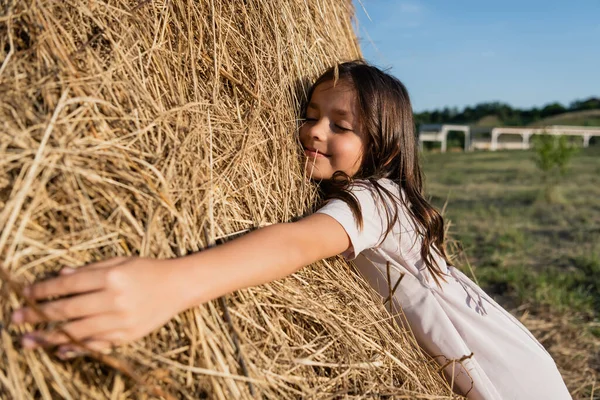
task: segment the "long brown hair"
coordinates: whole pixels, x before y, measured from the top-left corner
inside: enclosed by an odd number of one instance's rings
[[[439,285],[439,278],[444,280],[444,275],[437,264],[432,253],[437,253],[450,265],[444,246],[444,219],[424,197],[422,172],[419,164],[412,109],[408,93],[404,85],[396,78],[361,60],[356,60],[335,65],[323,73],[314,83],[307,94],[309,102],[315,89],[319,84],[329,81],[341,81],[352,86],[356,93],[359,113],[358,118],[360,129],[365,136],[365,146],[361,165],[357,173],[351,177],[340,171],[336,172],[332,178],[320,183],[325,200],[340,199],[349,205],[360,228],[362,228],[362,213],[356,197],[348,190],[350,185],[355,180],[369,181],[379,196],[387,195],[395,206],[393,213],[387,212],[387,227],[385,235],[389,234],[399,214],[398,201],[407,210],[422,241],[420,252],[422,259],[434,280]],[[395,196],[377,182],[382,178],[390,179],[404,191],[405,196]],[[302,111],[304,116],[306,112],[306,104]]]

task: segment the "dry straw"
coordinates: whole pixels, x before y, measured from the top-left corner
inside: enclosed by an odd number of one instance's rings
[[[17,343],[21,331],[9,324],[11,311],[24,302],[17,286],[50,275],[64,266],[76,266],[113,256],[135,254],[162,258],[181,256],[255,227],[293,219],[310,210],[315,191],[303,180],[295,135],[297,112],[308,82],[331,63],[360,56],[351,24],[351,1],[329,0],[198,0],[145,1],[7,0],[0,2],[0,257],[2,261],[0,356],[0,399],[133,399],[162,397],[231,399],[240,398],[285,398],[446,398],[453,397],[429,361],[418,351],[413,339],[391,322],[380,302],[342,261],[332,260],[314,265],[287,279],[233,294],[183,313],[145,339],[114,351],[110,356],[59,361],[51,351],[22,351]]]

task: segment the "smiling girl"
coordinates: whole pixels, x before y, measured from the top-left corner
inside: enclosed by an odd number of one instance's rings
[[[353,260],[364,277],[380,294],[391,312],[402,311],[401,323],[408,323],[422,348],[439,362],[455,391],[473,399],[570,399],[569,394],[551,356],[523,325],[495,302],[468,278],[450,264],[444,249],[444,225],[442,217],[424,198],[410,102],[406,89],[396,78],[362,61],[341,64],[326,71],[311,88],[299,136],[307,159],[306,174],[321,185],[324,195],[323,205],[317,212],[296,222],[272,225],[211,249],[178,259],[162,260],[132,257],[106,260],[75,270],[66,267],[59,277],[29,286],[26,294],[36,301],[59,295],[60,299],[43,303],[39,306],[51,320],[63,322],[64,329],[91,348],[100,350],[140,338],[163,324],[179,312],[236,290],[280,279],[313,262],[337,255]],[[58,345],[60,351],[73,350],[67,338],[58,331],[37,331],[23,336],[23,346],[29,347]],[[16,323],[39,323],[41,318],[28,307],[15,311],[11,319]]]

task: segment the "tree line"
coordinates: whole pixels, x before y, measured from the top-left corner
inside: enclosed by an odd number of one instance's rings
[[[417,125],[422,124],[450,123],[461,124],[467,124],[474,123],[487,116],[496,116],[501,124],[507,126],[524,126],[549,117],[567,112],[591,110],[600,109],[600,98],[596,97],[591,97],[585,100],[579,100],[573,101],[567,108],[558,102],[550,103],[540,108],[536,107],[528,109],[522,109],[514,108],[505,103],[499,102],[487,102],[478,104],[474,106],[467,106],[461,111],[456,107],[451,108],[447,107],[441,110],[427,111],[415,113],[415,121]]]

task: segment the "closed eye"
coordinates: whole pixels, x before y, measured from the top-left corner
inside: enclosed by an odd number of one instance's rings
[[[354,131],[352,129],[343,127],[339,125],[335,124],[334,126],[338,129],[345,132],[350,132]]]

